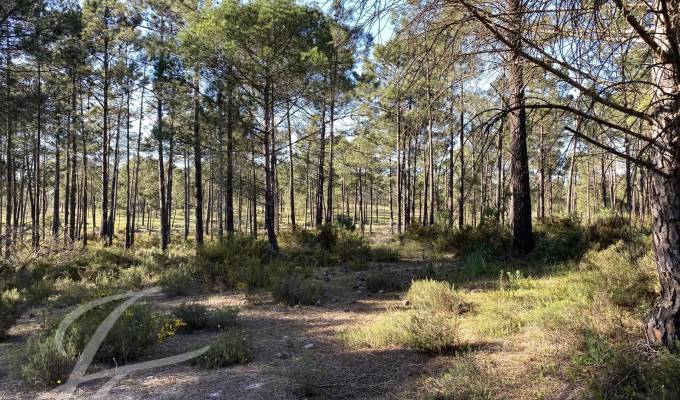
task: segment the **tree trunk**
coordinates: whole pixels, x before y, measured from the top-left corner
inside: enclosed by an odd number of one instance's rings
[[[133,225],[130,233],[129,244],[130,248],[134,244],[136,229],[136,217],[139,194],[139,175],[141,163],[140,153],[141,149],[142,131],[142,125],[144,113],[144,103],[145,85],[142,85],[142,89],[140,99],[140,110],[137,141],[136,146],[136,155],[134,177],[134,189],[132,211],[132,219]],[[146,75],[144,74],[142,79],[145,80]],[[142,227],[143,225],[143,217],[142,219]],[[142,213],[144,209],[142,206]]]
[[[464,145],[465,141],[464,134],[464,89],[461,83],[460,102],[460,117],[459,148],[460,166],[459,189],[458,214],[458,228],[462,229],[464,225],[464,205],[465,183],[465,170]]]
[[[233,158],[233,128],[234,124],[233,107],[233,98],[231,88],[229,88],[226,109],[226,131],[227,135],[226,146],[226,180],[225,189],[226,227],[228,236],[232,237],[234,233],[234,221],[233,198],[234,171]]]
[[[316,199],[315,224],[317,227],[321,225],[323,221],[323,201],[324,179],[325,148],[325,101],[322,101],[321,112],[321,117],[320,138],[319,145],[318,168],[317,178]]]
[[[513,30],[510,35],[512,45],[509,72],[509,82],[511,89],[509,104],[512,110],[509,115],[512,135],[511,151],[512,181],[513,194],[512,199],[513,221],[513,243],[512,247],[513,253],[520,255],[525,254],[532,250],[534,246],[534,240],[532,231],[531,210],[531,198],[528,163],[527,142],[526,111],[524,107],[524,92],[525,88],[523,72],[523,62],[521,58],[521,47],[522,9],[521,0],[508,0],[508,10],[511,17]]]
[[[290,213],[290,218],[291,228],[294,232],[296,229],[295,211],[294,180],[294,170],[292,138],[292,131],[290,119],[290,104],[289,104],[286,112],[287,126],[288,140],[289,162],[289,191]]]
[[[274,174],[273,165],[275,162],[275,152],[273,152],[270,144],[272,137],[274,128],[271,123],[272,119],[270,103],[272,103],[271,82],[267,82],[265,86],[264,105],[264,121],[263,144],[263,150],[265,161],[264,165],[265,181],[265,227],[267,231],[268,242],[272,250],[278,251],[278,244],[275,230],[274,199],[273,187],[275,178]],[[321,224],[320,213],[317,217],[317,223]],[[320,193],[322,197],[323,186],[321,185]]]
[[[653,137],[657,137],[662,146],[671,150],[666,154],[656,151],[652,159],[656,168],[666,174],[653,173],[651,188],[652,237],[657,268],[660,280],[661,293],[651,312],[646,331],[648,340],[674,349],[680,330],[680,144],[677,139],[680,134],[680,110],[677,99],[680,94],[680,72],[676,67],[656,58],[652,72],[656,85],[653,99],[656,106],[656,122],[653,126]]]

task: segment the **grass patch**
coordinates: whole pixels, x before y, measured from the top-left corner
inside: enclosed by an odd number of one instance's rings
[[[210,344],[210,349],[205,353],[194,360],[194,364],[205,369],[212,369],[221,368],[237,364],[242,364],[248,362],[249,352],[249,342],[245,336],[231,331],[226,331],[220,335],[217,339]]]
[[[316,282],[309,279],[302,279],[294,276],[284,278],[275,286],[272,294],[276,301],[289,305],[314,305],[320,297],[320,285]]]
[[[365,282],[366,286],[366,290],[371,293],[376,293],[381,291],[386,292],[398,292],[404,290],[405,286],[400,278],[392,274],[372,274],[367,277]]]
[[[307,398],[310,397],[322,395],[321,383],[326,374],[324,370],[314,358],[311,352],[305,351],[300,358],[296,360],[293,366],[288,372],[291,391],[296,395]]]
[[[426,279],[413,281],[410,288],[405,297],[410,306],[415,309],[424,310],[435,312],[457,312],[461,297],[457,295],[452,285],[447,282]]]
[[[393,311],[381,316],[374,322],[364,327],[345,332],[340,337],[351,347],[366,347],[380,349],[397,347],[432,353],[441,353],[453,349],[459,344],[458,323],[456,315],[448,313],[433,313],[422,310],[411,310],[407,311]]]
[[[226,307],[216,310],[210,310],[206,307],[198,303],[183,303],[173,311],[174,317],[183,322],[180,331],[185,332],[192,332],[196,330],[209,329],[222,330],[234,325],[238,312],[238,308],[234,307]]]
[[[65,347],[67,355],[65,356],[57,352],[53,335],[39,335],[41,336],[30,337],[25,344],[12,353],[10,359],[11,369],[13,377],[22,381],[28,386],[36,389],[52,387],[65,383],[70,375],[77,361],[77,350],[72,347]]]

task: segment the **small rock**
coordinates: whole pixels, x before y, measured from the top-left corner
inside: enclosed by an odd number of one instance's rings
[[[384,292],[384,290],[382,289],[378,291],[378,294],[383,294]]]
[[[408,306],[410,305],[410,301],[408,300],[404,300],[403,303],[404,306]]]
[[[209,398],[219,398],[221,397],[221,393],[219,392],[214,392],[209,395]]]
[[[307,343],[304,347],[304,349],[310,349],[314,347],[314,344],[310,343],[308,345]]]
[[[360,291],[359,289],[356,293],[356,294],[361,295],[362,293],[361,289]]]
[[[353,285],[352,289],[355,289],[353,290],[359,289],[359,285],[355,284],[356,285]]]
[[[278,352],[275,354],[276,358],[283,360],[288,359],[290,357],[288,353],[282,352]]]

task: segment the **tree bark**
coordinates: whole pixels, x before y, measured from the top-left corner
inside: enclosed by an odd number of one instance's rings
[[[654,343],[662,344],[669,348],[675,348],[680,330],[680,144],[678,140],[680,133],[680,107],[677,100],[680,95],[680,73],[677,69],[677,64],[672,64],[655,56],[652,74],[656,84],[654,94],[656,122],[652,127],[653,137],[657,137],[663,147],[671,149],[667,155],[657,151],[653,157],[654,166],[666,175],[653,173],[651,190],[652,234],[655,258],[661,286],[661,293],[652,310],[647,325],[646,331],[648,339]],[[665,25],[659,21],[656,26],[660,29]]]
[[[531,198],[528,163],[527,142],[526,111],[524,107],[525,101],[525,86],[523,72],[523,62],[521,56],[522,5],[520,0],[508,0],[508,8],[513,29],[510,35],[512,45],[509,72],[509,82],[511,90],[509,104],[512,110],[509,114],[511,130],[511,150],[512,179],[513,241],[512,250],[514,254],[521,255],[528,253],[533,249],[534,245],[531,216]]]

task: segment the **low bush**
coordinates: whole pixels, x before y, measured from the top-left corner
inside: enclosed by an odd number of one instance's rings
[[[423,383],[425,398],[432,399],[454,399],[477,400],[490,400],[499,398],[492,391],[489,383],[493,378],[483,373],[475,363],[471,356],[462,356],[455,359],[451,367],[439,376],[426,379]]]
[[[426,310],[432,312],[456,312],[460,303],[460,298],[456,293],[452,285],[447,282],[426,279],[413,281],[405,297],[413,309]]]
[[[195,263],[198,271],[203,278],[203,283],[212,289],[221,290],[237,287],[243,288],[267,286],[271,283],[267,274],[267,265],[274,259],[274,255],[264,241],[254,239],[248,236],[237,235],[226,239],[221,244],[202,247],[195,259]]]
[[[458,256],[466,256],[474,252],[482,250],[489,256],[497,258],[508,254],[511,242],[511,236],[507,227],[492,221],[488,221],[477,227],[473,227],[467,226],[462,229],[457,229],[441,231],[441,233],[432,240],[436,240],[438,250],[446,252],[451,252]]]
[[[400,258],[398,250],[390,247],[380,246],[375,246],[377,247],[372,247],[370,253],[370,257],[371,261],[378,262],[394,262],[399,261]]]
[[[249,342],[245,336],[232,331],[228,331],[221,334],[216,340],[211,343],[208,351],[194,360],[194,364],[206,369],[212,369],[221,368],[237,364],[242,364],[248,362],[249,352]]]
[[[335,218],[335,224],[339,227],[346,230],[350,231],[354,231],[356,228],[356,226],[353,220],[349,215],[343,214],[338,214]]]
[[[208,329],[222,330],[234,324],[238,311],[237,307],[227,307],[216,310],[210,310],[206,307],[198,303],[183,303],[172,312],[175,317],[183,322],[180,330],[186,332],[191,332],[195,330]]]
[[[664,350],[655,353],[642,351],[637,349],[612,345],[605,337],[589,333],[584,337],[584,341],[581,351],[574,359],[574,366],[572,372],[577,379],[586,381],[588,390],[591,398],[619,400],[636,399],[678,399],[680,392],[680,356]]]
[[[290,305],[314,305],[320,297],[320,285],[316,282],[309,279],[303,279],[293,276],[283,278],[274,288],[273,293],[274,300]]]
[[[588,252],[581,267],[594,271],[592,278],[592,284],[605,293],[615,305],[624,307],[645,309],[652,303],[658,292],[658,277],[652,252],[649,248],[649,243],[629,244],[620,242],[600,251],[595,250]],[[645,249],[640,253],[639,248]]]
[[[179,266],[165,270],[160,274],[159,283],[164,293],[169,296],[178,296],[195,294],[200,292],[202,284],[198,277],[198,271],[192,264],[180,264]]]
[[[291,386],[291,390],[295,395],[307,398],[323,394],[320,387],[322,379],[324,378],[325,372],[315,360],[310,352],[306,351],[302,355],[294,364],[289,373],[289,379]]]
[[[392,274],[372,274],[367,277],[365,282],[366,286],[366,290],[371,293],[376,293],[380,291],[389,292],[395,292],[404,290],[404,284],[400,278]]]
[[[364,327],[345,332],[340,336],[349,346],[366,346],[372,348],[381,348],[400,347],[430,353],[440,353],[454,349],[459,343],[459,327],[456,315],[451,313],[434,312],[423,310],[412,310],[410,311],[395,311],[381,316],[374,322]]]
[[[77,360],[79,352],[72,347],[65,346],[66,355],[60,354],[56,348],[53,335],[42,335],[29,338],[26,343],[19,347],[11,354],[10,361],[12,374],[15,378],[19,379],[29,386],[35,388],[43,388],[56,386],[66,382]]]
[[[530,255],[531,260],[536,264],[542,264],[558,262],[562,262],[568,260],[578,260],[583,256],[590,246],[590,236],[587,230],[575,218],[549,218],[537,225],[535,230],[536,244],[535,248]]]
[[[156,343],[164,336],[172,335],[172,324],[166,324],[166,317],[153,311],[152,305],[146,304],[135,304],[124,311],[107,335],[95,356],[95,362],[102,362],[115,365],[138,359],[147,352],[150,347]],[[76,320],[66,332],[64,341],[80,353],[92,336],[100,324],[110,313],[114,309],[112,305],[107,304],[90,311]]]
[[[600,248],[605,248],[620,241],[630,241],[633,235],[633,234],[629,221],[619,215],[613,214],[611,215],[605,214],[596,219],[589,228],[590,234],[590,238],[593,242],[598,244]]]
[[[7,333],[15,324],[21,313],[21,295],[15,290],[3,292],[0,296],[0,339],[5,338]]]

